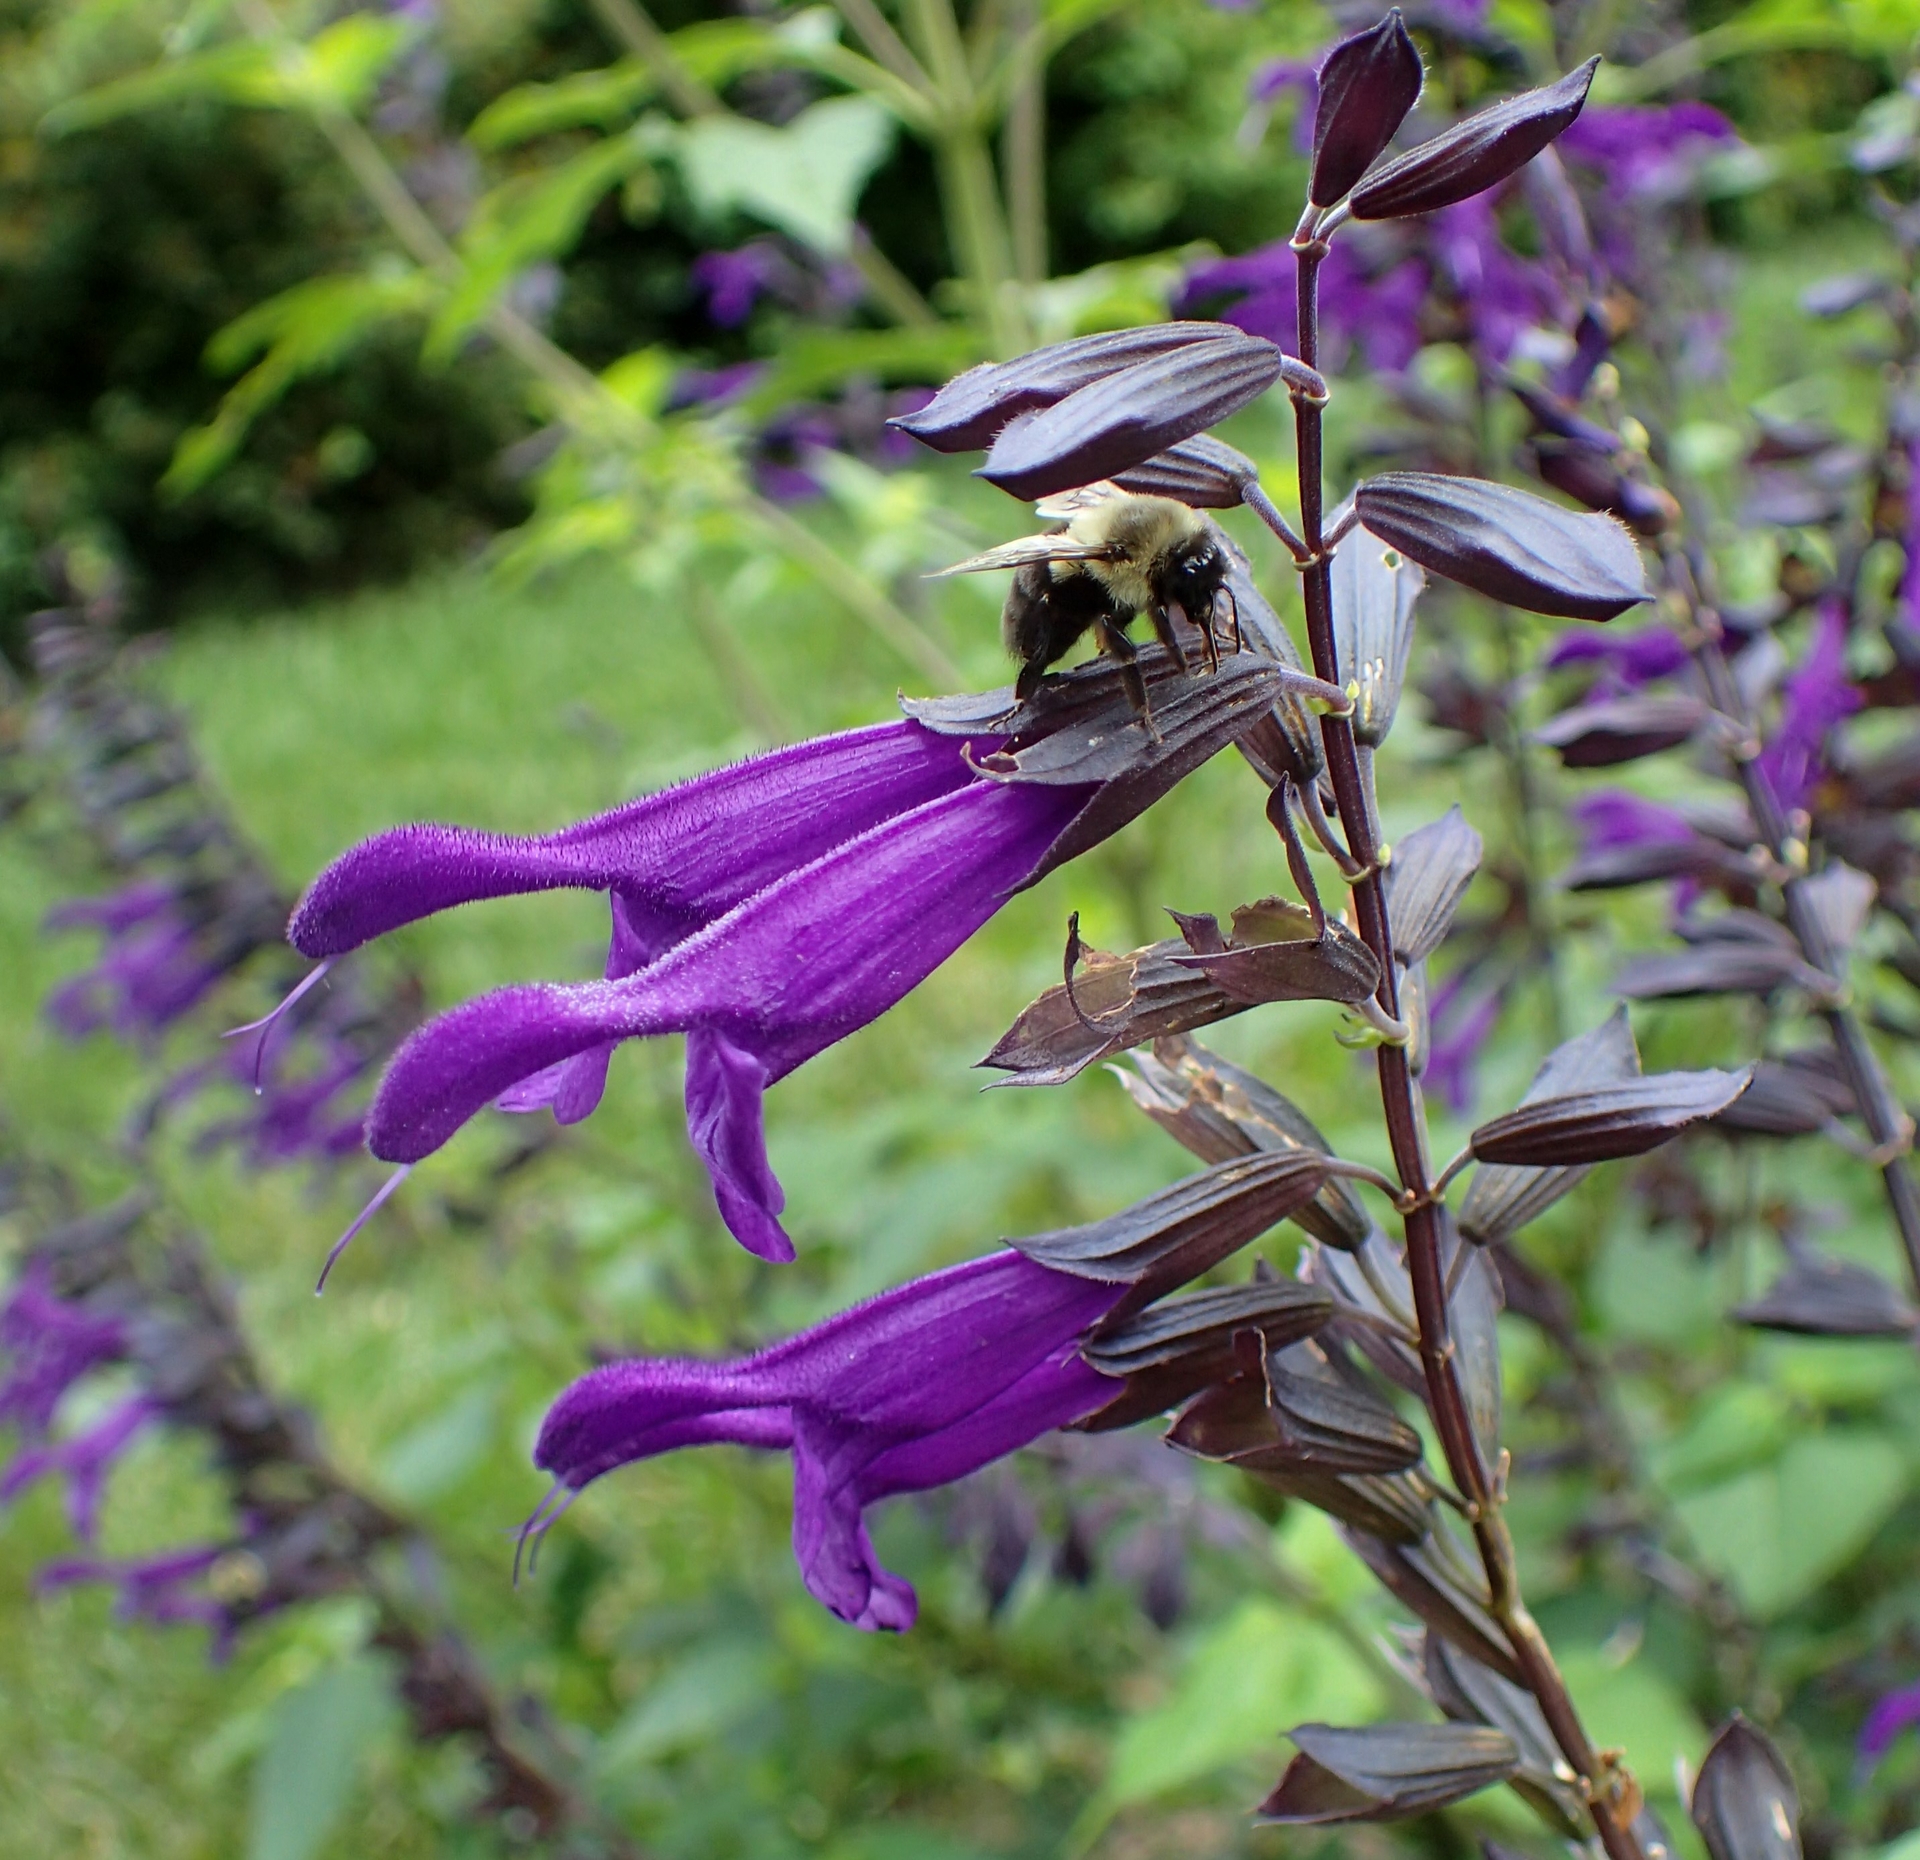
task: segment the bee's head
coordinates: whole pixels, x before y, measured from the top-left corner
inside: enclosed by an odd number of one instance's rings
[[[1211,535],[1203,533],[1181,541],[1170,551],[1163,572],[1163,599],[1177,601],[1190,617],[1202,625],[1212,611],[1216,594],[1226,580],[1229,566],[1226,555]]]

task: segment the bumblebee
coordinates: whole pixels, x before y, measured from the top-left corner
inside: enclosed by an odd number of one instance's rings
[[[941,571],[945,576],[1013,567],[1016,573],[1002,613],[1002,641],[1020,666],[1015,695],[1028,699],[1042,675],[1090,631],[1102,653],[1118,663],[1129,700],[1151,729],[1146,690],[1126,628],[1144,611],[1181,672],[1192,670],[1176,626],[1183,623],[1199,630],[1209,668],[1217,668],[1216,608],[1223,590],[1231,607],[1229,555],[1206,517],[1171,498],[1131,493],[1102,481],[1036,505],[1038,516],[1055,521],[1054,529],[1005,544]]]

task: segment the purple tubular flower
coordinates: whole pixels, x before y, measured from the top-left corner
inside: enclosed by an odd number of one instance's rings
[[[9,1502],[33,1480],[50,1473],[64,1478],[67,1484],[67,1508],[72,1529],[82,1540],[91,1541],[95,1534],[106,1478],[118,1458],[146,1426],[160,1417],[160,1407],[149,1397],[136,1394],[119,1404],[89,1428],[67,1439],[33,1448],[20,1454],[0,1475],[0,1502]]]
[[[108,1581],[120,1591],[116,1612],[122,1620],[145,1620],[164,1626],[187,1621],[207,1627],[214,1637],[215,1658],[223,1658],[230,1647],[234,1625],[226,1608],[203,1587],[204,1580],[227,1553],[222,1546],[205,1546],[124,1562],[93,1558],[67,1558],[47,1564],[37,1578],[42,1589],[55,1589],[86,1581]]]
[[[115,1317],[92,1313],[55,1293],[47,1266],[37,1262],[27,1267],[0,1313],[0,1349],[7,1361],[7,1375],[0,1383],[0,1420],[13,1424],[27,1439],[43,1439],[66,1392],[91,1371],[125,1359],[128,1341],[126,1326]]]
[[[1905,562],[1898,592],[1898,610],[1904,628],[1911,638],[1920,638],[1920,433],[1908,442],[1908,479],[1906,505]]]
[[[1438,1093],[1457,1116],[1470,1111],[1476,1092],[1475,1070],[1481,1052],[1497,1024],[1504,1003],[1499,988],[1489,988],[1474,996],[1467,993],[1465,975],[1451,978],[1435,992],[1429,1008],[1430,1028],[1429,1046],[1422,1081],[1425,1087]]]
[[[1422,344],[1417,318],[1429,284],[1426,264],[1411,256],[1372,270],[1356,252],[1354,241],[1335,241],[1319,271],[1324,365],[1337,371],[1356,342],[1372,370],[1403,373]],[[1239,257],[1202,265],[1188,276],[1175,315],[1198,315],[1202,305],[1232,296],[1218,316],[1249,334],[1285,345],[1296,338],[1296,259],[1286,241],[1278,241]]]
[[[1871,1708],[1856,1738],[1857,1766],[1863,1780],[1871,1774],[1900,1735],[1920,1722],[1920,1683],[1894,1690],[1878,1699]]]
[[[773,240],[755,240],[737,249],[708,251],[695,259],[691,271],[693,283],[706,294],[708,315],[721,328],[735,328],[746,322],[759,296],[783,282],[794,267]]]
[[[1847,633],[1844,615],[1836,601],[1821,604],[1807,655],[1785,683],[1779,723],[1757,760],[1782,806],[1790,810],[1804,806],[1824,771],[1822,753],[1828,732],[1863,705],[1863,694],[1847,681],[1845,663]]]
[[[1577,664],[1600,664],[1621,689],[1637,689],[1680,672],[1690,660],[1687,648],[1677,635],[1665,627],[1650,627],[1631,632],[1599,632],[1591,628],[1573,629],[1558,636],[1544,658],[1545,669],[1554,670]]]
[[[1005,1250],[910,1282],[748,1358],[725,1362],[657,1358],[613,1363],[584,1376],[559,1397],[540,1431],[534,1461],[571,1494],[618,1467],[687,1445],[729,1443],[792,1453],[795,1479],[793,1549],[809,1591],[838,1617],[864,1629],[905,1630],[918,1607],[911,1585],[879,1564],[862,1514],[878,1500],[951,1482],[1104,1404],[1115,1386],[1080,1360],[1075,1341],[1126,1293],[1126,1285],[1068,1276]]]
[[[1559,136],[1557,145],[1564,158],[1600,171],[1610,192],[1621,200],[1668,200],[1686,192],[1701,159],[1740,140],[1732,125],[1719,111],[1703,103],[1687,101],[1668,106],[1590,106]]]
[[[1652,843],[1678,843],[1692,840],[1696,834],[1684,817],[1673,809],[1625,790],[1606,790],[1583,797],[1569,810],[1584,836],[1583,854],[1589,854],[1608,849]]]
[[[173,887],[157,880],[141,880],[106,898],[77,900],[56,908],[45,920],[49,929],[93,928],[103,934],[104,948],[94,967],[60,985],[48,998],[45,1010],[52,1023],[69,1038],[80,1038],[106,1027],[127,1041],[152,1039],[193,1008],[221,981],[227,965],[210,960]]]
[[[612,1049],[624,1039],[674,1031],[688,1034],[686,1090],[690,1137],[710,1172],[723,1217],[740,1242],[765,1259],[791,1259],[793,1245],[777,1222],[783,1198],[766,1160],[760,1106],[765,1087],[896,1003],[960,946],[1029,877],[1091,789],[991,782],[962,755],[966,744],[902,721],[815,740],[710,774],[550,836],[522,839],[431,825],[396,828],[355,848],[320,875],[292,919],[288,937],[306,955],[335,956],[402,924],[465,901],[572,886],[609,891],[615,931],[602,983],[509,987],[452,1011],[415,1033],[395,1056],[368,1117],[368,1146],[382,1159],[411,1164],[434,1151],[490,1100],[517,1112],[549,1106],[562,1123],[584,1119],[599,1102]]]
[[[1464,309],[1476,345],[1489,360],[1504,364],[1528,329],[1559,321],[1559,305],[1547,268],[1517,256],[1501,238],[1490,195],[1480,195],[1434,213],[1430,222],[1431,243],[1437,266]]]

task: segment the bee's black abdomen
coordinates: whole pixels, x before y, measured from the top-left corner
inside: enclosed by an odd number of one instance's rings
[[[1062,658],[1110,608],[1110,596],[1097,580],[1083,572],[1055,576],[1048,563],[1033,563],[1018,569],[1002,613],[1002,636],[1006,648],[1027,674],[1036,675]]]

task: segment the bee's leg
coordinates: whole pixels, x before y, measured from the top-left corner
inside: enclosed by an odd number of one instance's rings
[[[1233,650],[1237,653],[1245,650],[1236,598],[1230,585],[1223,584],[1220,591],[1227,599],[1232,617]]]
[[[1155,741],[1160,740],[1159,732],[1152,719],[1144,680],[1136,662],[1137,648],[1114,619],[1104,616],[1094,622],[1095,636],[1101,652],[1118,664],[1123,686],[1130,703],[1139,716],[1149,737]]]
[[[1172,613],[1178,613],[1183,621],[1186,617],[1185,611],[1176,601],[1163,605],[1155,602],[1147,610],[1157,636],[1168,651],[1178,669],[1183,673],[1190,673],[1191,668],[1178,636],[1172,617]]]
[[[1210,673],[1217,673],[1219,666],[1218,640],[1215,629],[1215,611],[1218,597],[1210,595],[1200,625],[1207,666]]]

